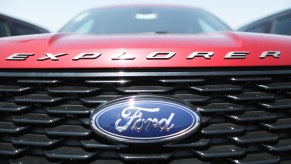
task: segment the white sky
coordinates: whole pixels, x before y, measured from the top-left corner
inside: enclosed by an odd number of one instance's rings
[[[87,9],[102,6],[117,4],[172,4],[185,5],[203,8],[217,16],[234,29],[235,29],[250,22],[271,14],[286,9],[291,8],[291,0],[139,0],[141,1],[133,0],[45,0],[0,0],[0,13],[6,14],[18,18],[25,20],[45,28],[53,32],[55,32],[71,19],[79,13]]]

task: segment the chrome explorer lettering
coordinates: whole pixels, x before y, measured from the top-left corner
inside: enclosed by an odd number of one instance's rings
[[[167,60],[172,58],[178,53],[174,52],[153,52],[146,56],[147,61],[148,60]],[[71,60],[75,61],[84,60],[93,60],[97,59],[102,56],[102,54],[97,52],[92,52],[94,53],[81,53],[73,57]],[[249,54],[250,56],[250,51],[232,51],[227,53],[224,57],[224,59],[246,59]],[[37,54],[31,53],[15,53],[6,58],[6,60],[11,61],[24,61],[36,55]],[[199,58],[210,59],[216,54],[213,52],[203,52],[195,51],[186,57],[187,60],[192,60],[196,58]],[[69,55],[68,53],[59,53],[55,54],[51,53],[44,53],[44,56],[35,60],[39,61],[43,61],[48,60],[55,61],[59,61],[59,58]],[[279,51],[264,51],[259,55],[258,59],[264,59],[268,57],[276,58],[280,58],[281,52]],[[136,59],[136,57],[130,55],[125,52],[122,52],[122,53],[111,56],[111,60],[132,60]]]

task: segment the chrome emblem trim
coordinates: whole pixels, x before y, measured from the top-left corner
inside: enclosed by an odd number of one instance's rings
[[[126,143],[159,143],[179,140],[188,136],[195,132],[200,126],[201,122],[199,114],[196,109],[187,104],[176,99],[162,96],[133,96],[123,98],[109,102],[96,109],[91,113],[90,124],[94,132],[110,140]]]

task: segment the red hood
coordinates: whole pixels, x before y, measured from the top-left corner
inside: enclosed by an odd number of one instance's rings
[[[0,41],[0,69],[24,68],[27,69],[37,68],[41,69],[54,68],[154,68],[169,67],[173,68],[208,67],[224,67],[279,66],[291,66],[291,37],[273,35],[242,33],[225,32],[221,33],[215,33],[192,35],[157,34],[121,35],[92,35],[70,34],[51,34],[1,38]],[[248,52],[245,59],[225,59],[226,53],[233,52]],[[71,60],[81,53],[99,53],[98,58],[92,59]],[[170,59],[146,59],[152,52],[165,52],[165,54],[156,55],[156,57],[164,57],[168,52],[175,53]],[[196,57],[192,59],[187,59],[187,57],[194,52],[214,52],[210,59],[202,57]],[[39,61],[37,59],[45,57],[45,53],[55,54],[64,53],[64,56],[59,56],[57,62],[50,59]],[[31,54],[24,60],[7,60],[13,55],[22,53]],[[280,57],[268,56],[261,58],[262,53],[268,51],[273,51],[280,52]],[[124,51],[132,60],[114,60],[111,58],[122,54]]]

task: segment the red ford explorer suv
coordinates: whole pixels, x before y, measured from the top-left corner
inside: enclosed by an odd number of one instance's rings
[[[214,16],[200,9],[187,7],[160,5],[136,5],[105,7],[86,11],[74,19],[62,29],[60,33],[1,38],[0,43],[0,152],[1,163],[71,163],[120,164],[167,163],[174,164],[235,163],[239,164],[270,163],[291,163],[291,38],[284,36],[229,32],[229,28]]]

